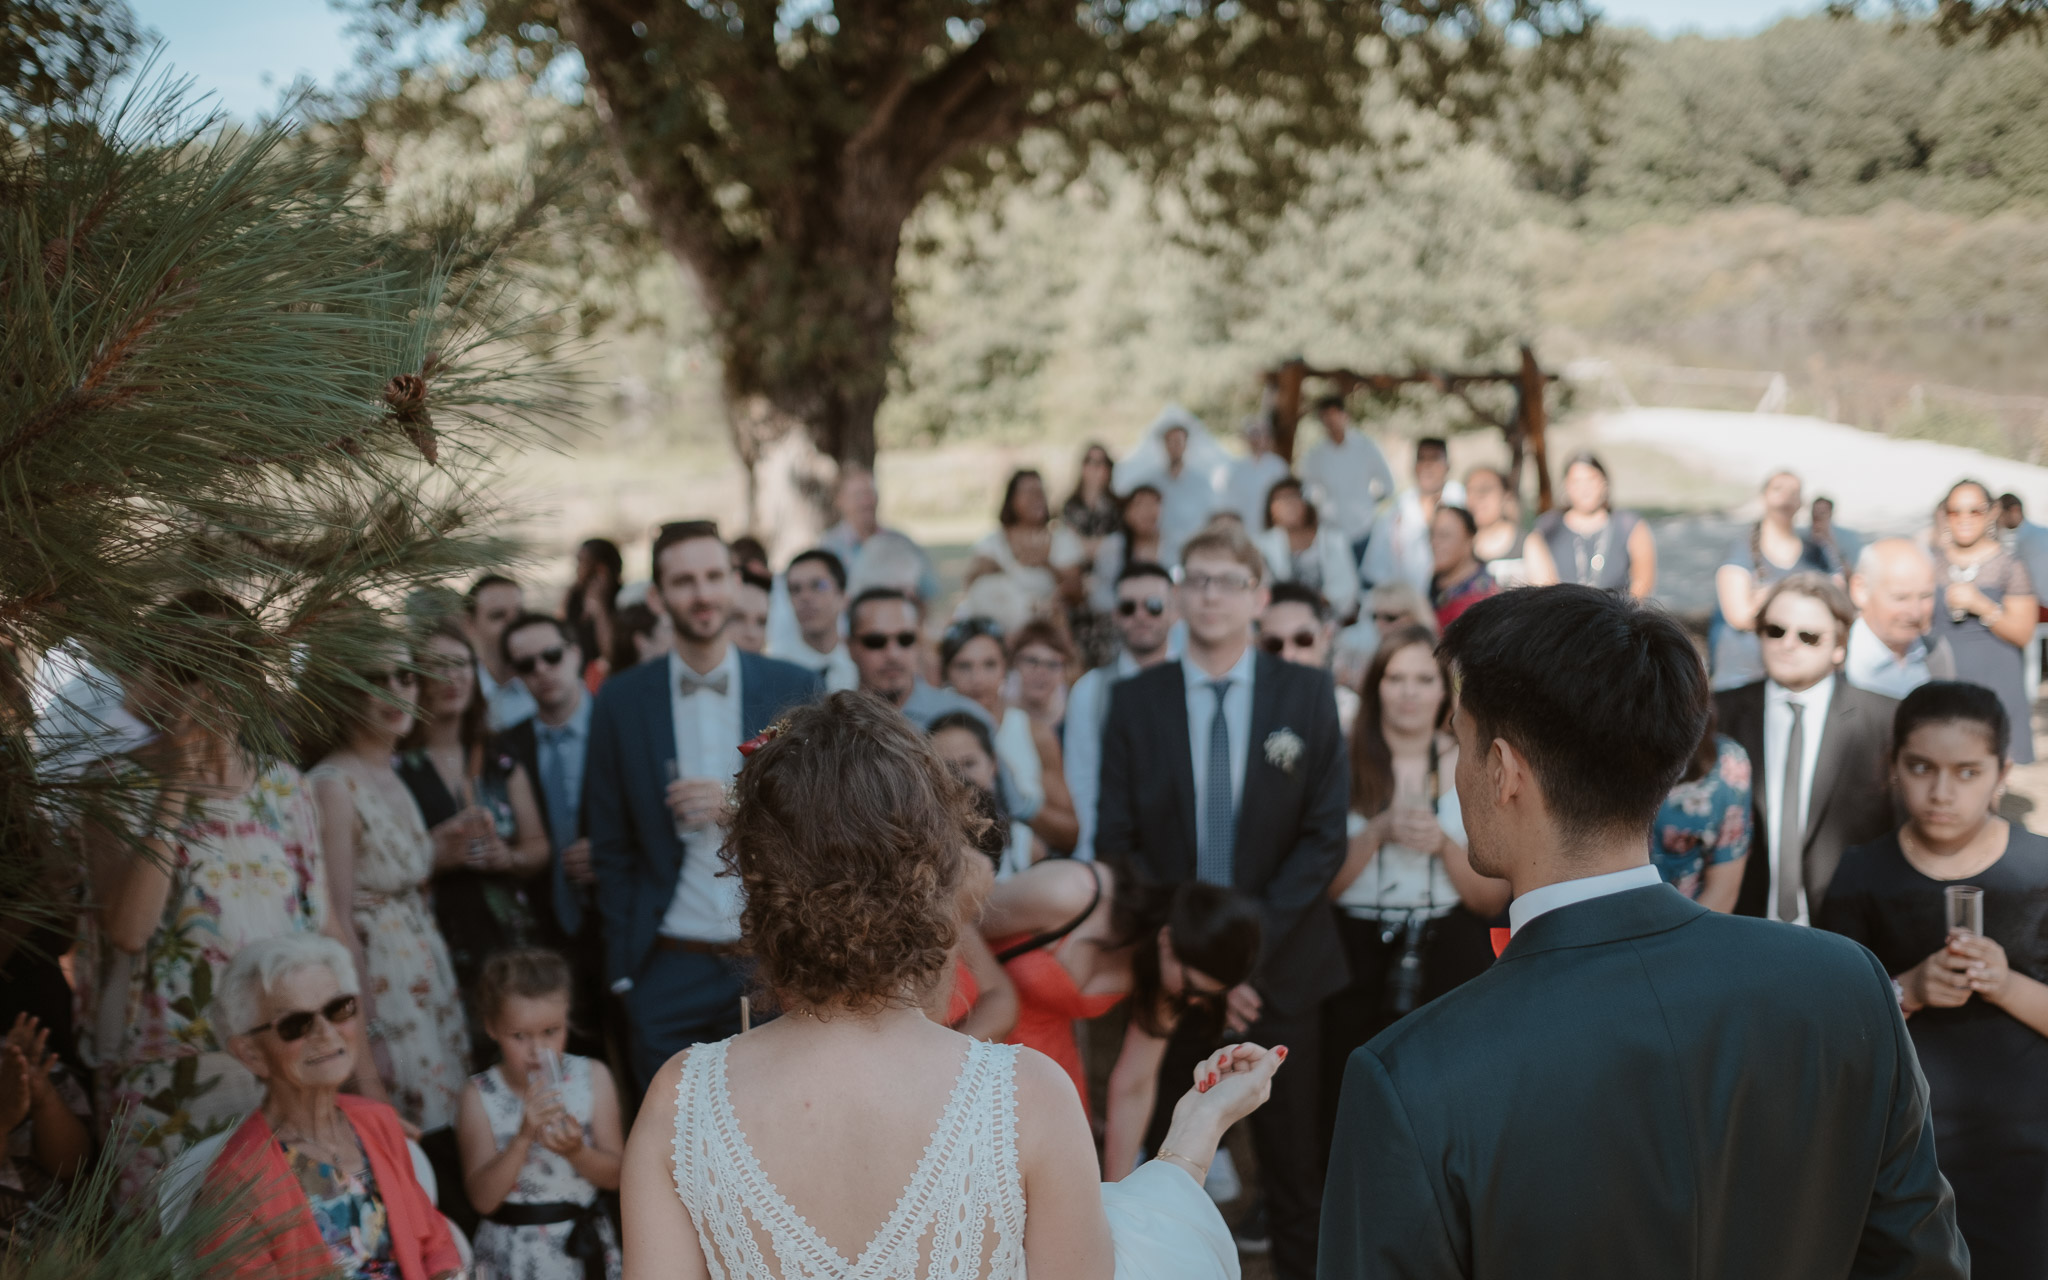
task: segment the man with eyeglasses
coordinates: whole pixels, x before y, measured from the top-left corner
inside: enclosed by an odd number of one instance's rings
[[[1326,890],[1345,859],[1348,773],[1330,674],[1277,659],[1253,645],[1253,624],[1267,603],[1264,556],[1240,527],[1218,523],[1193,536],[1184,547],[1179,603],[1188,631],[1181,661],[1160,663],[1113,686],[1104,739],[1095,851],[1100,861],[1125,864],[1143,881],[1167,886],[1194,881],[1226,886],[1259,904],[1263,927],[1261,958],[1250,980],[1229,992],[1225,1020],[1185,1018],[1172,1036],[1161,1063],[1162,1098],[1225,1038],[1288,1046],[1291,1059],[1251,1124],[1265,1188],[1274,1272],[1284,1280],[1313,1276],[1322,1187],[1320,1111],[1321,1004],[1349,981]],[[1153,1140],[1163,1134],[1162,1117],[1155,1117]]]
[[[1072,857],[1085,861],[1093,859],[1100,777],[1102,731],[1108,714],[1110,688],[1120,681],[1169,659],[1173,654],[1172,635],[1180,615],[1169,570],[1151,561],[1135,561],[1124,566],[1116,578],[1113,620],[1121,648],[1114,662],[1085,672],[1070,689],[1063,729],[1064,770],[1081,829]]]
[[[1266,652],[1285,661],[1320,670],[1330,670],[1336,631],[1334,611],[1320,592],[1299,583],[1276,583],[1271,589],[1270,600],[1258,623],[1259,644]],[[1347,743],[1360,703],[1358,691],[1338,683],[1334,688],[1341,731]]]
[[[834,552],[816,547],[796,555],[782,575],[789,603],[797,625],[798,639],[778,645],[771,630],[770,654],[819,673],[829,691],[857,689],[860,677],[849,647],[841,633],[846,604],[847,567]]]
[[[1856,612],[1845,594],[1827,574],[1805,570],[1778,581],[1763,599],[1756,623],[1766,679],[1715,694],[1719,729],[1743,747],[1754,765],[1752,839],[1735,912],[1803,925],[1812,922],[1845,849],[1888,835],[1894,826],[1889,788],[1889,733],[1897,701],[1856,687],[1839,677]]]
[[[788,709],[822,695],[822,684],[812,671],[737,649],[727,634],[737,578],[729,549],[709,520],[664,525],[653,545],[650,601],[665,610],[675,626],[671,652],[614,675],[603,686],[593,707],[583,800],[611,989],[623,997],[630,1064],[642,1088],[668,1058],[685,1047],[738,1033],[746,976],[737,957],[739,897],[736,881],[723,873],[719,853],[726,791],[743,758],[738,750]]]
[[[491,573],[479,577],[466,595],[465,622],[477,655],[477,678],[488,712],[488,727],[496,733],[534,714],[536,707],[529,692],[505,664],[501,641],[506,627],[523,612],[523,591],[517,582],[501,574]]]

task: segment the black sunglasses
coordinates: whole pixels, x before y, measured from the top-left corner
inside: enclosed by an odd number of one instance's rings
[[[356,1018],[359,1008],[358,996],[351,994],[343,994],[330,1001],[317,1011],[297,1011],[249,1029],[246,1034],[253,1035],[266,1030],[273,1030],[280,1041],[288,1043],[298,1041],[308,1034],[316,1018],[322,1018],[332,1026],[338,1027]]]
[[[414,671],[406,668],[392,668],[361,672],[362,677],[371,684],[389,687],[411,687],[417,685],[418,677]]]
[[[557,645],[546,649],[537,654],[520,658],[513,661],[512,666],[515,672],[521,675],[532,674],[542,664],[552,667],[560,663],[565,654],[565,647]]]
[[[1818,647],[1829,638],[1821,633],[1799,629],[1796,634],[1801,644],[1810,647]],[[1769,640],[1781,640],[1789,634],[1788,629],[1780,624],[1764,624],[1760,629],[1762,635]]]
[[[1371,615],[1372,620],[1379,625],[1393,625],[1403,621],[1409,616],[1404,613],[1374,611]]]
[[[1318,635],[1313,631],[1304,630],[1295,632],[1290,636],[1275,634],[1261,636],[1261,645],[1269,654],[1280,655],[1290,645],[1303,650],[1312,649],[1318,641]]]
[[[917,645],[919,637],[917,631],[908,630],[895,633],[864,633],[855,638],[863,648],[873,651],[880,651],[889,647],[892,642],[898,647],[905,649],[912,649]]]
[[[1152,596],[1141,601],[1133,600],[1120,600],[1115,608],[1118,615],[1127,618],[1135,616],[1141,606],[1148,616],[1156,618],[1162,616],[1166,608],[1166,602],[1162,597]]]

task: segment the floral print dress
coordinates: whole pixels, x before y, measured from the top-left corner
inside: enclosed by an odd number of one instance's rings
[[[329,911],[315,804],[302,775],[281,763],[262,772],[248,790],[237,796],[198,800],[172,839],[172,881],[162,922],[138,955],[120,953],[91,931],[79,951],[82,964],[77,988],[98,1004],[80,1018],[82,1054],[95,1065],[101,1120],[121,1129],[117,1142],[127,1148],[118,1189],[124,1201],[140,1191],[152,1176],[190,1145],[233,1128],[262,1098],[257,1079],[227,1053],[208,1015],[221,973],[243,946],[261,939],[323,928]]]
[[[352,798],[356,814],[355,895],[351,916],[368,971],[361,977],[373,1011],[369,1037],[378,1068],[399,1115],[427,1134],[454,1124],[458,1095],[467,1077],[467,1036],[450,955],[427,902],[426,887],[433,865],[433,845],[416,804],[394,805],[340,768],[322,765],[308,776],[341,780]]]
[[[1705,869],[1746,855],[1749,850],[1752,816],[1752,766],[1744,748],[1727,736],[1716,734],[1717,756],[1713,767],[1698,779],[1678,784],[1668,795],[1654,823],[1651,858],[1664,880],[1694,899],[1698,896]]]

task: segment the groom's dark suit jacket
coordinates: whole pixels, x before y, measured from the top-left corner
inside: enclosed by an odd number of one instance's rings
[[[1867,950],[1816,930],[1711,913],[1661,884],[1562,907],[1526,923],[1491,970],[1400,1021],[1351,1057],[1323,1206],[1321,1280],[1809,1280],[1855,1278],[1961,1280],[1969,1274],[1949,1188],[1937,1168],[1926,1090],[1889,978]]]
[[[1261,903],[1264,928],[1261,959],[1251,981],[1270,1010],[1281,1016],[1307,1012],[1348,983],[1348,970],[1325,893],[1345,857],[1349,762],[1337,718],[1331,675],[1259,652],[1255,659],[1249,740],[1236,748],[1248,752],[1234,848],[1234,888]],[[1115,684],[1105,725],[1096,847],[1099,860],[1125,863],[1152,884],[1191,882],[1196,874],[1195,782],[1189,739],[1186,687],[1181,662],[1171,660]],[[1300,741],[1301,757],[1285,768],[1266,748],[1285,729]]]

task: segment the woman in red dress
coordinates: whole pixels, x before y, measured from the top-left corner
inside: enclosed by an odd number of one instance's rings
[[[981,927],[1015,988],[1019,1013],[1010,1041],[1044,1052],[1067,1071],[1087,1107],[1087,1089],[1073,1022],[1102,1016],[1128,995],[1133,1000],[1129,1030],[1110,1078],[1104,1154],[1105,1178],[1115,1181],[1134,1168],[1156,1096],[1157,1079],[1167,1040],[1182,1013],[1197,1004],[1214,1001],[1248,978],[1259,954],[1261,921],[1255,904],[1219,886],[1191,883],[1167,887],[1144,885],[1101,864],[1052,858],[993,886]]]

